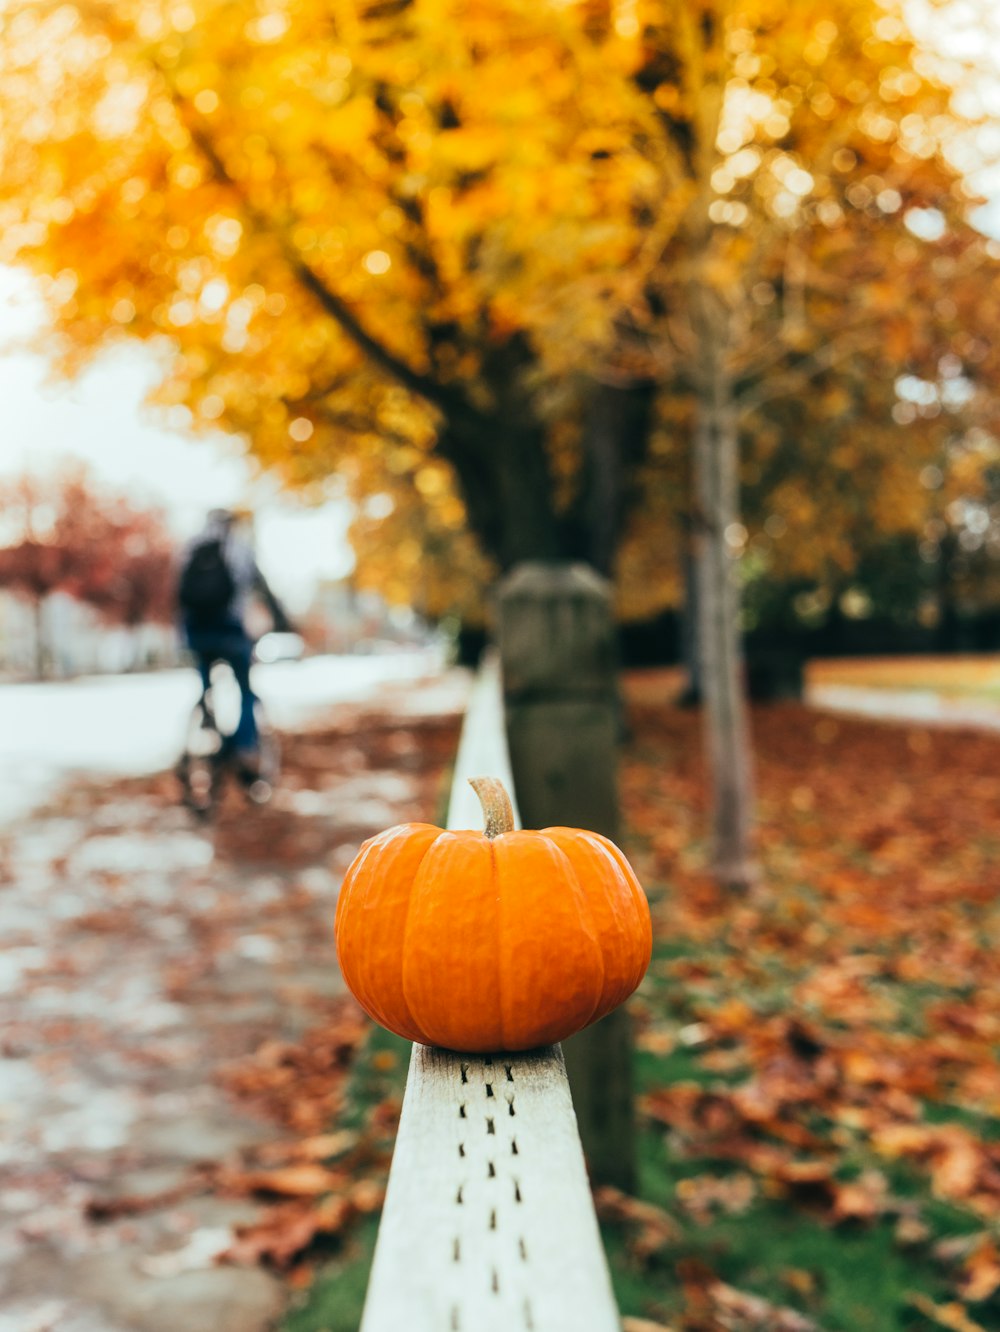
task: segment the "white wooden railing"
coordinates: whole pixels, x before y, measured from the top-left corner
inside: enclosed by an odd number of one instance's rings
[[[592,1202],[561,1050],[556,1046],[525,1054],[463,1055],[414,1044],[400,1123],[362,1323],[362,1332],[615,1332],[619,1323]],[[516,801],[505,737],[499,665],[489,658],[477,677],[462,733],[449,805],[448,828],[481,827],[481,810],[467,778],[482,775],[500,776]]]

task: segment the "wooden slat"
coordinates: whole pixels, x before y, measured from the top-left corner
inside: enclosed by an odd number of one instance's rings
[[[463,1057],[415,1045],[362,1328],[362,1332],[606,1332],[619,1327],[587,1181],[562,1058],[558,1047],[523,1056]]]
[[[516,796],[504,728],[502,688],[499,660],[495,652],[491,651],[486,654],[473,686],[459,743],[450,795],[447,825],[449,829],[481,829],[483,825],[482,811],[478,798],[469,784],[469,777],[492,776],[502,780],[511,797],[517,826],[520,827]]]
[[[558,1046],[520,1055],[464,1056],[415,1044],[362,1325],[362,1332],[609,1332],[620,1327],[592,1203],[561,1052]],[[453,782],[448,827],[482,826],[473,792],[471,805],[463,798],[468,776],[499,775],[513,792],[504,736],[499,671],[496,661],[488,661],[479,675],[466,719]]]

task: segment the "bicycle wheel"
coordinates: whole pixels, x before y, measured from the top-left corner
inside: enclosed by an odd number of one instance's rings
[[[182,789],[182,802],[201,818],[208,817],[217,803],[221,792],[223,738],[216,725],[213,713],[206,699],[202,699],[195,706],[189,720],[184,750],[175,770]]]
[[[266,804],[271,798],[279,777],[281,754],[279,738],[271,725],[262,704],[257,700],[255,704],[255,713],[259,742],[259,757],[257,770],[252,780],[246,786],[247,797],[256,804]]]

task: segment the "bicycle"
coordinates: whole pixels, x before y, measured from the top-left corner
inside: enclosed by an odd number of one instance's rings
[[[223,728],[217,720],[213,696],[214,680],[196,702],[189,718],[184,749],[174,771],[181,787],[181,801],[201,819],[209,818],[220,803],[227,783],[238,785],[253,804],[266,804],[271,798],[280,773],[280,744],[259,699],[255,699],[254,708],[259,741],[257,761],[252,768],[245,765],[234,751],[232,741],[235,726]],[[213,671],[221,664],[216,661]]]

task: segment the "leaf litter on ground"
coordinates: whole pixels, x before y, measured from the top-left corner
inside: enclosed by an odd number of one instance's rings
[[[436,818],[457,739],[464,685],[423,713],[413,690],[400,711],[389,702],[339,706],[323,725],[284,740],[283,774],[272,805],[251,808],[230,791],[213,822],[200,826],[181,808],[172,775],[70,785],[51,808],[39,810],[0,836],[0,919],[11,945],[0,1002],[7,1139],[3,1159],[5,1244],[13,1264],[36,1243],[59,1246],[71,1255],[131,1245],[137,1274],[160,1281],[216,1263],[261,1264],[308,1280],[311,1250],[335,1246],[348,1227],[379,1208],[399,1101],[393,1096],[373,1107],[365,1122],[344,1128],[346,1084],[371,1027],[336,975],[332,927],[338,880],[363,840],[391,822]]]
[[[652,1247],[640,1216],[616,1204],[626,1260],[650,1279],[631,1314],[665,1311],[683,1327],[756,1327],[750,1310],[692,1311],[692,1281],[678,1272],[695,1251],[714,1280],[736,1273],[762,1291],[777,1291],[785,1279],[769,1261],[765,1233],[755,1246],[750,1232],[793,1216],[831,1239],[814,1241],[821,1257],[888,1226],[897,1251],[928,1283],[927,1290],[894,1289],[861,1326],[879,1329],[962,1325],[960,1315],[989,1328],[1000,1327],[1000,1269],[995,1242],[1000,1232],[1000,1016],[1000,736],[983,733],[836,717],[788,703],[758,707],[752,718],[758,766],[760,885],[743,898],[721,894],[705,872],[705,798],[698,714],[660,703],[648,674],[625,679],[631,733],[620,775],[630,854],[653,899],[655,947],[650,973],[633,1003],[640,1073],[640,1116],[654,1194],[684,1234]],[[795,1295],[805,1317],[839,1329],[852,1323],[824,1297],[825,1272],[817,1269]],[[677,1300],[664,1297],[664,1277],[671,1272]]]

